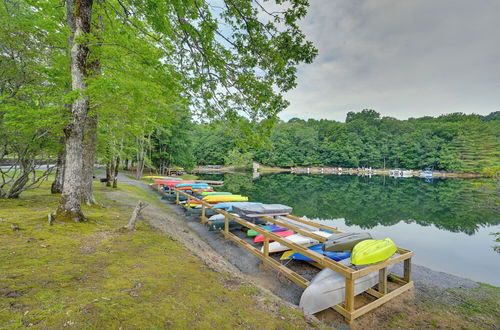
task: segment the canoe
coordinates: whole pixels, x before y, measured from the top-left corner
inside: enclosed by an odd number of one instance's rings
[[[208,186],[208,184],[204,183],[187,182],[183,182],[178,184],[174,187],[178,188],[185,187],[200,186]]]
[[[291,230],[286,230],[284,231],[277,232],[273,233],[281,237],[287,237],[293,235],[295,232]],[[258,234],[254,239],[254,243],[259,243],[264,241],[264,235],[262,234]],[[274,241],[271,239],[269,239],[269,241]]]
[[[225,223],[225,219],[215,219],[217,220],[213,220],[209,221],[209,231],[220,230],[224,229]],[[243,227],[242,225],[237,222],[233,220],[229,220],[229,228],[230,230],[239,229]],[[267,222],[266,221],[259,219],[254,219],[256,220],[252,221],[253,223],[258,225],[260,224],[264,224]]]
[[[339,252],[346,251],[352,251],[355,245],[363,240],[372,239],[371,235],[368,233],[336,233],[331,235],[325,243],[323,247],[324,252],[325,251]]]
[[[222,203],[217,203],[212,207],[215,209],[223,209],[227,211],[228,212],[232,212],[233,210],[233,206],[241,205],[246,204],[261,204],[263,203],[255,202],[220,202]]]
[[[397,249],[396,244],[389,238],[381,240],[365,240],[359,243],[353,248],[352,253],[352,263],[355,265],[366,265],[375,263],[387,260],[396,253]]]
[[[345,300],[345,277],[331,269],[326,267],[317,274],[311,281],[309,285],[304,291],[300,300],[299,307],[302,308],[305,314],[313,314],[329,308],[341,303]],[[355,295],[359,294],[378,284],[379,280],[379,272],[376,271],[356,279],[354,287]],[[351,267],[351,260],[350,258],[339,261],[339,263]],[[389,272],[393,265],[387,267]],[[359,269],[365,267],[356,267]]]
[[[278,204],[259,204],[257,205],[238,205],[233,208],[234,212],[242,216],[252,217],[267,216],[272,216],[287,215],[291,213],[293,209],[289,206]]]
[[[339,252],[323,251],[324,244],[317,244],[312,246],[308,247],[308,249],[325,256],[333,260],[338,261],[348,258],[352,255],[347,252]],[[300,253],[293,251],[285,251],[279,260],[286,260],[290,259],[299,260],[310,262],[317,262],[312,259]]]
[[[289,229],[275,224],[270,224],[272,225],[266,225],[261,227],[264,229],[272,232],[276,232],[285,231]],[[247,231],[247,236],[252,237],[259,235],[260,233],[254,230],[251,229]]]
[[[208,195],[210,196],[205,196],[202,200],[207,202],[210,203],[231,202],[246,202],[248,201],[248,197],[239,195]]]
[[[300,245],[307,245],[318,244],[319,241],[304,235],[299,234],[295,234],[290,236],[286,237],[286,239]],[[272,253],[280,252],[290,250],[290,248],[278,242],[273,242],[269,244],[269,252]],[[324,231],[316,230],[311,232],[327,238],[332,234]],[[261,250],[263,253],[263,248]]]
[[[195,182],[191,181],[174,181],[172,182],[167,182],[164,184],[168,187],[175,187],[179,184],[192,184]]]
[[[232,195],[232,193],[230,192],[224,192],[210,191],[212,192],[207,191],[203,191],[202,193],[201,191],[201,195],[205,196],[212,195]]]

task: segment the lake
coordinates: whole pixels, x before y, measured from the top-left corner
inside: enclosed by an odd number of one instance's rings
[[[252,180],[251,174],[227,174],[223,175],[202,175],[205,179],[225,180],[224,190],[248,196],[251,201],[286,204],[293,207],[293,214],[348,231],[368,231],[375,239],[392,238],[397,245],[415,252],[414,262],[436,270],[495,285],[500,287],[500,251],[496,252],[494,246],[500,244],[495,242],[494,232],[500,232],[500,184],[491,180],[476,179],[472,180],[447,179],[395,178],[380,176],[367,177],[351,175],[315,175],[271,174]]]

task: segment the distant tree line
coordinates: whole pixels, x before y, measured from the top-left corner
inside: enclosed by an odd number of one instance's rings
[[[267,142],[257,148],[241,146],[238,142],[241,137],[233,131],[216,122],[210,124],[198,125],[193,128],[193,153],[197,164],[219,164],[228,163],[228,153],[235,158],[252,159],[265,165],[286,167],[301,166],[326,166],[421,169],[428,167],[439,170],[474,172],[497,171],[500,164],[500,112],[494,112],[486,116],[455,113],[433,117],[411,118],[407,120],[400,120],[390,117],[381,117],[380,113],[373,110],[366,109],[359,112],[349,112],[344,123],[331,120],[305,120],[294,118],[286,122],[278,122],[272,130]],[[251,155],[242,158],[238,153]]]

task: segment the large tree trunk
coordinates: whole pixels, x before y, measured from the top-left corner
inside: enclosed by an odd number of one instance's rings
[[[112,186],[113,188],[117,188],[118,176],[119,170],[120,158],[118,155],[115,159],[114,167],[113,182]]]
[[[72,117],[69,123],[65,129],[66,141],[66,156],[65,171],[62,195],[55,216],[57,220],[70,220],[78,222],[85,220],[81,207],[82,203],[83,181],[83,139],[89,106],[89,101],[87,96],[81,96],[73,102],[71,109],[72,113]],[[72,91],[84,92],[86,88],[84,80],[87,76],[86,68],[89,51],[85,39],[85,35],[90,33],[91,19],[93,0],[66,0],[68,22],[72,36],[71,55],[71,63]]]
[[[58,155],[57,163],[56,166],[57,166],[56,171],[55,178],[51,186],[51,192],[52,194],[61,193],[62,191],[64,177],[65,161],[65,150],[63,149]]]
[[[112,163],[113,162],[109,161],[108,162],[106,165],[106,185],[107,187],[111,187],[112,176],[112,172],[114,172],[113,168],[112,167]]]
[[[97,204],[93,192],[93,169],[95,161],[95,157],[97,146],[97,116],[88,116],[86,123],[86,130],[84,135],[83,168],[83,198],[84,202],[88,205]]]

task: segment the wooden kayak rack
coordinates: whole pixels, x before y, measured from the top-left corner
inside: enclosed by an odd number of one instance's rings
[[[310,258],[315,261],[312,265],[321,269],[328,267],[345,277],[345,302],[332,307],[336,311],[344,317],[348,323],[374,309],[414,287],[411,274],[411,259],[414,254],[413,252],[402,248],[397,249],[398,255],[388,260],[359,270],[355,270],[309,249],[305,246],[300,245],[279,236],[253,223],[220,209],[213,209],[213,205],[197,198],[181,190],[171,188],[172,194],[176,194],[176,204],[180,204],[180,196],[186,196],[187,202],[195,201],[201,204],[201,223],[208,223],[208,219],[205,215],[207,208],[225,216],[225,224],[221,232],[224,236],[246,249],[259,258],[266,264],[285,275],[291,280],[305,289],[309,285],[309,281],[285,265],[270,257],[269,246],[269,240],[271,239],[288,247],[292,250]],[[295,224],[293,222],[338,233],[343,232],[335,228],[317,223],[288,214],[285,221],[271,217],[259,217],[269,222],[286,227],[298,233],[324,243],[327,239]],[[379,271],[379,282],[376,290],[372,288],[364,291],[376,299],[361,306],[355,307],[355,280],[361,277]],[[229,231],[229,223],[230,219],[249,229],[254,230],[264,236],[263,252]],[[389,274],[387,267],[400,262],[404,262],[404,275],[401,277],[394,274]],[[387,283],[388,275],[399,286],[389,292]]]

